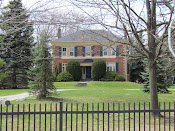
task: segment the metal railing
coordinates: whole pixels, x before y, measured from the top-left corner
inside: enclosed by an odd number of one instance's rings
[[[61,103],[38,105],[33,104],[13,105],[5,107],[0,106],[0,131],[33,131],[37,130],[42,131],[85,131],[123,131],[127,130],[138,131],[175,131],[175,102],[172,108],[172,103],[165,104],[167,103],[159,104],[161,109],[155,110],[150,110],[150,103],[139,103],[136,105],[135,103],[131,104],[131,103],[127,104],[115,103],[111,104],[107,103],[107,104],[103,103],[99,104],[71,104],[65,103],[59,102]]]

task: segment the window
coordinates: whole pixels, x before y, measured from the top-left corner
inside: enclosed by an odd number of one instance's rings
[[[107,47],[105,46],[103,47],[104,53],[104,55],[107,55]]]
[[[63,56],[66,56],[66,48],[63,48]]]
[[[115,63],[107,63],[107,72],[110,71],[116,71],[116,68],[115,70],[116,66]]]
[[[62,72],[65,72],[66,70],[66,64],[62,64]]]
[[[115,52],[114,47],[111,47],[111,55],[115,55]]]
[[[86,47],[86,56],[90,56],[91,47]]]
[[[73,56],[74,54],[74,48],[72,46],[70,49],[70,56]]]

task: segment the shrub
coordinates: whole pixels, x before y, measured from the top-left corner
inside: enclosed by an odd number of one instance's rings
[[[117,81],[126,81],[125,77],[121,75],[117,75],[114,80]]]
[[[59,73],[56,65],[55,65],[53,73],[54,81],[57,81],[57,77]]]
[[[107,71],[103,78],[99,79],[101,80],[104,81],[114,81],[115,77],[119,74],[117,72],[113,71],[109,71],[108,73]]]
[[[66,67],[66,71],[68,72],[73,76],[73,80],[78,81],[81,79],[81,71],[80,64],[78,60],[71,60],[67,63]]]
[[[103,60],[97,60],[93,62],[92,65],[92,79],[95,80],[99,80],[105,75],[106,71],[106,62]]]
[[[73,81],[73,79],[72,75],[68,72],[64,72],[60,73],[57,77],[57,81],[61,81],[64,82],[69,81]]]

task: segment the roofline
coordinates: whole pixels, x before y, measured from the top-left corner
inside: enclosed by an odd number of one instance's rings
[[[106,43],[104,44],[111,43],[115,43],[124,44],[128,44],[129,42],[127,40],[123,41],[125,40],[121,41],[117,41],[119,42],[115,41],[117,42],[109,41],[85,41],[87,42],[83,41],[71,42],[49,42],[53,45],[57,45],[68,44],[75,44],[73,45],[80,44],[99,44]]]

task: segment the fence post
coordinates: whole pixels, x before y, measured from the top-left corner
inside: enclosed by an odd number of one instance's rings
[[[0,131],[2,130],[2,126],[1,128],[2,124],[2,115],[0,115]],[[0,113],[2,113],[2,105],[1,103],[0,108],[1,108]]]
[[[63,108],[63,102],[60,102],[60,131],[62,131],[63,127],[62,128],[63,124],[63,122],[62,124],[63,120],[63,112],[62,114]]]

